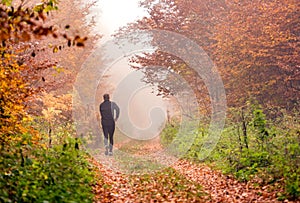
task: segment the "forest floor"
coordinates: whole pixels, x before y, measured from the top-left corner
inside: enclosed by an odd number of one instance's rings
[[[182,159],[174,160],[166,165],[164,168],[152,167],[152,161],[141,162],[140,160],[146,158],[147,159],[152,156],[141,156],[141,154],[147,154],[162,149],[158,142],[155,140],[146,144],[127,142],[116,144],[116,153],[112,156],[105,156],[102,150],[97,154],[91,162],[97,168],[99,181],[93,187],[95,195],[95,202],[153,202],[222,202],[226,203],[243,202],[247,203],[254,202],[262,203],[281,202],[292,202],[287,200],[281,201],[277,200],[278,193],[283,192],[279,185],[270,185],[264,186],[251,182],[246,183],[240,182],[230,176],[224,175],[219,171],[212,168],[203,163],[195,163]],[[123,152],[130,153],[130,157],[118,154],[120,150]],[[141,159],[133,159],[133,155],[140,155]],[[150,171],[140,170],[136,169],[150,168]],[[170,160],[173,158],[164,158],[163,160]],[[136,173],[131,169],[134,168]]]

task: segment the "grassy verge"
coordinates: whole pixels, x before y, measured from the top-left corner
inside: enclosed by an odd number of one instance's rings
[[[36,144],[31,143],[31,135],[20,135],[21,141],[2,144],[0,151],[0,202],[60,202],[92,202],[93,196],[91,186],[94,176],[87,161],[85,153],[78,149],[78,141],[70,137],[65,137],[62,143],[53,145],[50,149],[46,147],[42,143]]]
[[[257,107],[241,111],[234,111],[230,112],[231,117],[229,117],[225,128],[218,143],[210,155],[205,161],[209,164],[213,165],[220,169],[225,173],[232,174],[241,181],[254,181],[259,185],[274,185],[274,189],[280,187],[284,187],[285,194],[279,193],[277,195],[279,200],[290,199],[300,199],[300,125],[296,115],[292,116],[283,113],[279,120],[268,120],[262,110]],[[205,128],[201,128],[195,138],[194,142],[185,155],[185,158],[198,161],[202,154],[202,146],[209,135],[205,132]],[[171,124],[166,126],[162,133],[162,144],[166,147],[172,143],[176,143],[178,151],[185,146],[184,140],[174,137],[178,129],[178,125]]]

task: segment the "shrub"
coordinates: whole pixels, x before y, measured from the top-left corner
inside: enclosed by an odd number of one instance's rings
[[[8,146],[1,146],[0,155],[0,168],[1,172],[0,179],[0,201],[3,202],[92,202],[93,195],[90,185],[93,180],[93,175],[89,168],[85,153],[77,149],[78,142],[72,138],[67,138],[64,144],[59,144],[48,149],[34,145],[31,142],[29,136],[23,135],[23,139],[22,142],[16,143],[12,143]]]

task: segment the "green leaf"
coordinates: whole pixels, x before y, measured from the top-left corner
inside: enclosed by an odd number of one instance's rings
[[[7,6],[11,6],[12,4],[12,0],[2,0],[1,3],[6,5]]]

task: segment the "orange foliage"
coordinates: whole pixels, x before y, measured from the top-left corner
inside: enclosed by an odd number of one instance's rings
[[[299,104],[300,61],[298,56],[299,52],[299,26],[300,20],[299,8],[300,6],[299,1],[292,0],[280,1],[275,0],[266,2],[256,1],[251,2],[240,0],[233,2],[226,2],[227,10],[222,14],[227,16],[222,23],[218,24],[215,28],[216,31],[214,37],[215,43],[213,49],[213,54],[216,62],[221,71],[226,82],[228,97],[231,105],[243,105],[249,98],[254,97],[266,107],[285,107],[290,110]]]
[[[25,110],[25,103],[28,99],[32,92],[28,85],[25,81],[21,74],[27,67],[23,65],[19,65],[16,60],[16,56],[6,53],[4,53],[2,59],[0,66],[0,138],[1,142],[11,136],[20,133],[24,133],[29,132],[27,128],[23,127],[23,122],[27,121],[29,118]],[[1,52],[5,52],[3,47]]]
[[[45,60],[33,60],[37,54],[37,47],[39,43],[35,41],[51,35],[54,40],[63,39],[67,46],[83,46],[88,37],[81,37],[78,35],[72,37],[68,35],[67,29],[71,26],[67,25],[62,31],[57,27],[46,22],[50,11],[57,10],[57,0],[42,1],[40,4],[30,6],[23,4],[24,1],[11,3],[11,1],[6,1],[2,0],[0,3],[0,53],[1,60],[0,67],[0,142],[2,143],[12,139],[19,139],[17,135],[29,133],[33,135],[35,142],[39,139],[37,134],[34,129],[25,125],[32,120],[28,114],[28,106],[31,102],[33,95],[40,91],[40,83],[46,80],[40,75],[41,71],[51,67],[56,64],[48,58]],[[57,46],[54,46],[52,52],[57,52],[54,50],[61,49]],[[45,47],[41,50],[45,52]],[[14,5],[18,3],[20,5]]]
[[[223,79],[228,100],[228,105],[232,107],[239,107],[244,106],[246,101],[254,98],[266,108],[284,108],[291,110],[299,107],[300,63],[299,52],[300,2],[296,0],[287,0],[283,1],[277,0],[263,1],[257,0],[249,2],[245,0],[227,1],[198,0],[194,1],[172,0],[157,1],[151,0],[145,0],[141,5],[147,9],[150,16],[131,24],[127,28],[123,28],[120,33],[130,30],[141,29],[161,29],[179,33],[198,43],[209,55],[216,65]],[[181,67],[181,73],[195,91],[199,92],[200,98],[208,98],[203,93],[205,89],[201,83],[196,78],[192,71],[188,71],[189,67],[182,65],[182,61],[165,53],[156,52],[156,53],[134,58],[133,62],[140,63],[144,68],[148,65],[159,65],[170,66],[175,70]],[[154,80],[153,75],[153,70],[146,71],[146,76],[150,82]]]

